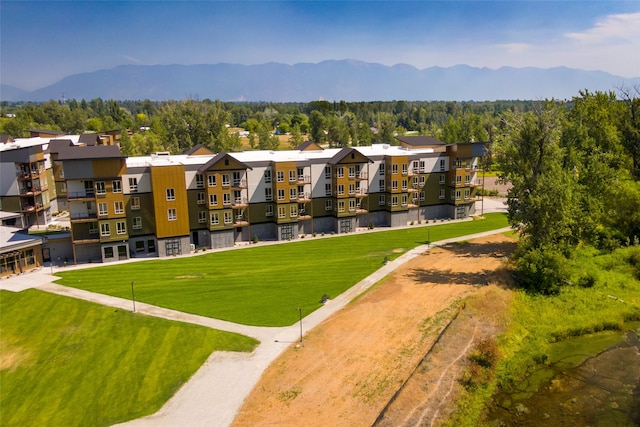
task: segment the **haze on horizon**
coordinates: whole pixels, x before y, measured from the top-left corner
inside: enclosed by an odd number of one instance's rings
[[[31,91],[52,84],[69,75],[111,68],[126,64],[212,64],[224,62],[249,65],[276,62],[290,64],[305,62],[315,63],[332,59],[353,59],[387,65],[408,64],[421,69],[433,66],[447,67],[459,64],[496,69],[504,66],[549,68],[562,66],[587,70],[600,70],[624,77],[640,77],[640,1],[290,1],[33,1],[1,0],[0,5],[0,83]]]

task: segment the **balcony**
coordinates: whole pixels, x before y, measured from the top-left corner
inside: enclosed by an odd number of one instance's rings
[[[41,194],[44,191],[48,190],[48,187],[49,186],[45,185],[40,187],[25,188],[21,189],[20,196],[21,197],[30,197]]]
[[[298,193],[296,198],[298,202],[304,203],[312,201],[311,200],[310,193],[302,192],[304,193]]]
[[[40,211],[43,209],[43,205],[41,203],[37,203],[35,204],[31,204],[23,205],[21,208],[21,212],[24,213],[30,213]]]
[[[308,175],[298,175],[298,184],[310,184],[311,182],[311,177]]]
[[[233,183],[232,188],[239,189],[246,189],[247,187],[247,183],[246,179],[240,179],[238,180],[233,180]],[[223,182],[223,186],[225,185]]]
[[[235,208],[243,208],[248,206],[248,202],[247,198],[241,197],[233,199],[232,207]],[[225,200],[225,206],[228,206],[227,202]]]
[[[236,215],[234,218],[233,225],[237,227],[247,226],[249,225],[249,221],[245,218],[244,219],[244,215]]]
[[[71,222],[93,222],[97,220],[98,218],[97,212],[85,212],[81,213],[74,213],[69,216]]]
[[[358,173],[356,173],[356,178],[359,180],[366,180],[368,179],[368,175],[367,171],[361,171]]]
[[[68,192],[67,195],[67,199],[71,201],[72,200],[93,200],[95,199],[95,195],[94,191],[86,191],[82,192]]]

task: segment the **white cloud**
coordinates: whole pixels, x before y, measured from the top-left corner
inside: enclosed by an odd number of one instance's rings
[[[505,51],[509,54],[520,54],[524,53],[530,49],[532,45],[524,43],[509,43],[505,44],[499,44],[494,46]]]
[[[585,43],[592,44],[609,43],[613,41],[626,41],[637,44],[640,37],[640,13],[632,13],[630,14],[621,14],[609,15],[596,22],[594,27],[582,32],[565,33],[565,36],[570,39]]]
[[[124,59],[130,63],[138,64],[142,64],[143,62],[143,61],[137,58],[131,56],[125,55],[124,54]]]

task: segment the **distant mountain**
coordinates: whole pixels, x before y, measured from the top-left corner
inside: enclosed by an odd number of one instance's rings
[[[22,100],[26,99],[31,96],[31,92],[3,84],[0,84],[0,100],[5,101]]]
[[[628,86],[640,85],[640,78],[627,79],[604,72],[573,69],[562,67],[548,69],[503,67],[496,70],[459,65],[451,67],[433,67],[422,70],[404,64],[389,66],[352,60],[329,60],[318,63],[242,65],[223,63],[207,65],[123,65],[112,69],[72,75],[52,85],[29,92],[2,88],[1,100],[45,101],[62,97],[88,100],[94,98],[131,100],[206,99],[218,99],[224,101],[306,102],[316,100],[374,101],[403,100],[465,100],[566,99],[576,96],[581,89],[609,91],[623,83]]]

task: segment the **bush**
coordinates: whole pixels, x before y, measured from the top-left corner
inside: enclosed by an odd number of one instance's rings
[[[579,287],[585,288],[589,288],[593,287],[596,283],[597,281],[596,277],[592,274],[586,274],[578,279],[577,283]]]
[[[259,241],[259,239],[257,235],[254,235],[253,239],[252,240],[254,244],[257,244]]]
[[[526,252],[518,257],[516,261],[516,274],[528,290],[549,295],[558,293],[562,283],[566,282],[568,277],[566,265],[566,260],[562,254],[555,248],[543,248],[530,249]]]

